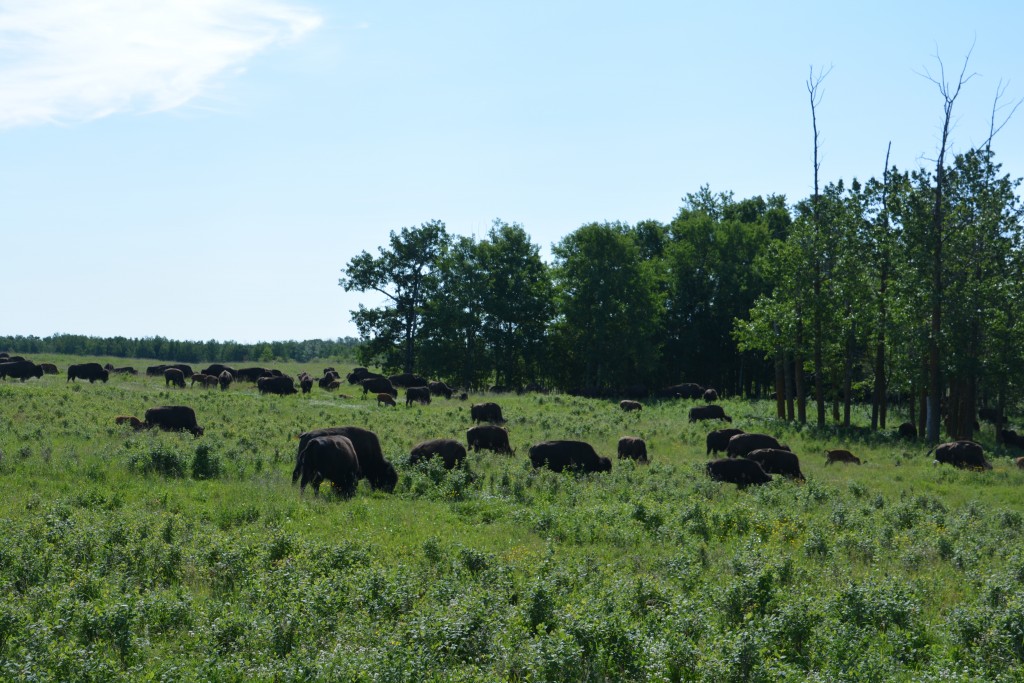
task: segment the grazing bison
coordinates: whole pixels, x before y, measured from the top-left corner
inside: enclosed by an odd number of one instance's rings
[[[187,431],[198,437],[204,433],[204,429],[198,426],[194,410],[189,406],[162,406],[148,409],[145,414],[144,426],[150,428],[154,426],[166,431]]]
[[[207,386],[207,382],[206,382],[208,375],[201,373],[195,373],[190,377],[191,381],[190,387],[194,387],[195,383],[198,382],[204,387]]]
[[[712,388],[709,388],[704,391],[703,396],[703,400],[709,403],[716,401],[720,398],[716,390]]]
[[[257,380],[257,386],[260,394],[265,394],[288,395],[298,393],[294,386],[294,380],[288,376],[272,376],[270,377],[262,377]]]
[[[346,375],[346,378],[349,383],[353,385],[359,384],[362,380],[377,377],[384,377],[378,374],[369,372],[367,368],[363,367],[358,367]],[[325,370],[325,376],[329,373]]]
[[[623,400],[619,402],[619,406],[622,410],[626,412],[637,411],[642,411],[643,406],[640,402],[632,400]]]
[[[767,434],[753,433],[746,433],[736,435],[730,438],[727,445],[726,450],[729,457],[741,457],[747,455],[750,451],[761,448],[772,448],[788,450],[773,437]]]
[[[115,419],[115,424],[120,425],[124,425],[126,424],[137,430],[143,429],[145,426],[141,420],[134,416],[117,416]]]
[[[402,373],[387,377],[393,386],[405,388],[414,387],[424,387],[428,385],[428,380],[422,376],[412,373]]]
[[[450,470],[458,466],[465,460],[467,452],[465,446],[453,439],[431,439],[414,446],[410,454],[409,464],[414,464],[420,461],[432,458],[436,455],[441,455],[445,468]]]
[[[495,423],[501,423],[505,422],[499,405],[490,401],[486,403],[474,404],[471,408],[471,418],[477,423],[484,421]]]
[[[444,381],[431,381],[427,385],[432,395],[443,396],[447,399],[451,399],[453,391]]]
[[[185,388],[185,378],[183,372],[177,368],[168,368],[164,370],[165,386],[168,386],[172,384],[181,388]]]
[[[736,435],[745,433],[744,430],[736,428],[729,428],[709,432],[706,438],[707,451],[707,455],[720,452],[726,452],[728,447],[728,443],[731,437]]]
[[[590,444],[582,441],[564,440],[557,440],[538,443],[531,447],[529,453],[530,459],[534,468],[546,467],[556,472],[561,472],[567,469],[577,470],[583,472],[611,472],[612,465],[609,458],[599,456]]]
[[[909,422],[905,422],[899,425],[897,432],[898,437],[911,440],[917,440],[917,430],[914,424]]]
[[[234,379],[233,373],[227,370],[225,370],[218,374],[218,382],[221,390],[226,391],[232,383]]]
[[[396,407],[397,405],[394,399],[390,394],[386,393],[378,393],[377,396],[377,404],[379,408],[382,403],[386,406]]]
[[[18,379],[23,382],[27,379],[32,378],[41,378],[44,374],[43,366],[37,365],[31,361],[25,360],[0,363],[0,378],[5,379],[9,376]]]
[[[632,459],[641,463],[649,463],[648,458],[646,444],[642,438],[636,437],[626,436],[620,438],[618,442],[618,459]]]
[[[826,450],[826,465],[830,465],[836,462],[850,463],[859,465],[861,464],[861,460],[852,454],[850,451],[841,449]]]
[[[359,466],[359,477],[367,479],[372,488],[392,492],[398,481],[398,475],[393,465],[384,458],[378,437],[374,432],[356,426],[344,426],[319,429],[303,433],[299,437],[299,445],[295,468],[292,477],[293,484],[297,481],[301,473],[303,460],[302,452],[310,440],[326,436],[345,436],[352,442],[358,458]]]
[[[689,422],[694,422],[700,420],[704,420],[719,419],[731,423],[733,419],[726,415],[721,405],[707,405],[705,406],[695,406],[689,410]]]
[[[464,392],[462,392],[458,397],[459,400],[462,401],[468,400],[468,393]]]
[[[319,487],[323,480],[331,480],[340,496],[351,497],[355,492],[360,472],[360,464],[354,445],[349,438],[339,435],[312,438],[307,442],[304,449],[297,457],[301,476],[300,492],[304,490],[308,482],[312,484],[315,496],[319,496]]]
[[[984,457],[982,446],[974,441],[961,440],[938,445],[929,451],[926,456],[935,451],[935,462],[949,464],[961,469],[982,469],[989,470],[993,468]]]
[[[474,426],[467,430],[467,446],[475,452],[484,449],[491,450],[500,453],[514,454],[509,442],[508,432],[504,428],[493,425]]]
[[[49,363],[40,363],[39,365],[43,370],[43,374],[50,374],[54,375],[59,374],[58,369],[55,364]]]
[[[300,383],[301,393],[306,394],[310,393],[313,382],[312,378],[308,377],[301,378]]]
[[[67,374],[67,381],[73,381],[77,379],[86,379],[91,383],[97,380],[107,383],[109,376],[109,372],[97,363],[85,363],[81,364],[70,365]]]
[[[749,485],[762,485],[772,481],[772,477],[762,469],[759,463],[743,458],[723,458],[708,462],[706,466],[707,475],[713,480],[736,484],[740,488],[744,488]]]
[[[1001,429],[999,435],[1002,443],[1008,446],[1019,448],[1024,448],[1024,435],[1020,435],[1014,430]]]
[[[391,382],[387,378],[379,377],[363,379],[360,383],[363,389],[364,398],[367,393],[379,394],[377,393],[387,393],[396,398],[398,397],[398,391]]]
[[[321,389],[330,390],[331,385],[340,387],[340,380],[336,373],[328,373],[317,380],[318,385]]]
[[[424,386],[420,386],[416,387],[411,387],[407,388],[406,399],[406,404],[408,408],[414,402],[418,402],[422,404],[429,404],[431,401],[431,395],[428,387]]]
[[[216,376],[219,376],[222,372],[226,371],[234,375],[236,371],[234,368],[223,364],[215,364],[208,365],[208,367],[201,371],[201,374]]]
[[[674,385],[662,388],[656,392],[656,396],[660,398],[674,398],[697,399],[702,397],[706,389],[698,384],[690,383],[681,383],[683,384]]]
[[[261,367],[252,367],[248,368],[243,368],[231,373],[237,381],[244,381],[254,383],[262,376],[270,375],[271,371],[269,369]]]
[[[1017,468],[1020,469],[1024,469],[1024,457],[1017,457],[1014,461]]]
[[[746,454],[745,458],[759,463],[765,472],[771,474],[779,474],[794,479],[803,481],[804,477],[800,469],[799,461],[796,455],[789,451],[776,448],[761,448],[753,450]]]
[[[137,375],[138,371],[134,367],[130,366],[124,366],[126,367],[114,368],[110,368],[109,371],[112,374],[118,374]]]

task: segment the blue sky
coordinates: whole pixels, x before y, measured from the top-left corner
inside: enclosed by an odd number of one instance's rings
[[[0,0],[0,288],[4,293],[3,334],[59,334],[251,341],[355,336],[348,311],[378,298],[345,292],[337,285],[341,267],[356,253],[385,244],[389,231],[439,218],[452,233],[484,236],[494,218],[520,223],[543,249],[590,221],[672,220],[684,195],[705,185],[743,197],[784,193],[792,204],[812,192],[810,105],[805,85],[811,68],[831,68],[818,110],[822,182],[882,175],[886,146],[892,141],[892,162],[902,168],[933,167],[942,117],[942,97],[923,72],[939,77],[938,54],[954,81],[972,44],[968,82],[955,106],[954,152],[984,140],[1000,80],[1009,105],[1024,96],[1024,55],[1018,46],[1024,6],[1014,2],[718,3],[650,2],[383,3],[298,0],[31,0]],[[1024,106],[994,140],[998,158],[1012,177],[1024,176]]]

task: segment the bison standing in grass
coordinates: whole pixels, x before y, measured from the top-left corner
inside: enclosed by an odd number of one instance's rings
[[[411,387],[407,388],[406,399],[406,405],[407,407],[411,406],[413,402],[418,402],[422,404],[431,404],[431,396],[429,388],[425,386],[419,386],[417,387]]]
[[[508,433],[504,428],[493,425],[475,426],[467,430],[467,446],[475,452],[483,449],[514,455],[513,451],[510,445]]]
[[[23,382],[27,379],[32,378],[41,378],[44,374],[44,368],[40,365],[36,365],[34,362],[26,360],[15,361],[0,363],[0,378],[5,379],[8,377],[16,378]]]
[[[360,464],[354,445],[349,438],[339,435],[311,438],[298,456],[301,478],[299,491],[303,491],[308,483],[313,485],[314,495],[319,496],[319,487],[323,480],[330,480],[339,494],[345,497],[351,497],[356,489],[360,472]]]
[[[632,400],[623,400],[619,402],[619,406],[624,412],[641,411],[643,406],[640,402]]]
[[[478,423],[482,421],[497,423],[505,422],[499,405],[492,402],[474,404],[471,408],[471,417],[473,421]]]
[[[439,454],[444,462],[444,468],[451,470],[458,466],[465,460],[467,452],[465,446],[453,439],[433,439],[419,443],[411,449],[409,463],[414,464],[420,461],[430,459]]]
[[[198,437],[204,433],[204,429],[198,426],[194,410],[187,406],[161,406],[148,409],[145,414],[144,426],[150,428],[154,426],[166,431],[187,431]]]
[[[649,463],[645,440],[639,437],[626,436],[619,439],[617,446],[618,459],[631,459],[643,464]]]
[[[166,368],[163,373],[165,380],[165,387],[172,385],[176,386],[180,388],[185,388],[185,377],[183,372],[177,368]]]
[[[746,433],[733,436],[729,439],[726,450],[729,457],[742,457],[747,455],[750,451],[761,448],[773,448],[787,450],[789,449],[778,442],[778,440],[771,436],[766,434],[754,433]]]
[[[850,452],[850,451],[842,449],[834,449],[826,451],[826,465],[830,465],[836,462],[838,462],[861,465],[861,460]]]
[[[772,448],[761,448],[749,452],[744,458],[758,462],[766,473],[783,475],[789,478],[802,481],[805,479],[800,469],[799,461],[796,455],[787,450]]]
[[[740,434],[745,434],[744,430],[736,428],[730,428],[728,429],[715,430],[708,433],[706,439],[707,455],[720,452],[727,452],[729,440],[734,436]]]
[[[936,463],[950,464],[961,469],[977,469],[992,470],[991,464],[985,459],[982,446],[974,441],[961,440],[953,442],[941,444],[928,451],[926,456],[934,452]]]
[[[599,456],[591,445],[585,442],[568,440],[544,441],[536,444],[530,448],[530,459],[534,468],[546,467],[556,472],[561,472],[567,469],[577,470],[583,472],[610,472],[612,468],[610,458]]]
[[[704,406],[697,406],[690,409],[688,416],[689,422],[694,422],[700,420],[706,420],[719,419],[731,423],[733,419],[725,414],[723,407],[719,405],[708,405]]]
[[[736,484],[740,488],[744,488],[749,485],[759,485],[768,483],[772,481],[772,477],[762,469],[759,463],[743,458],[724,458],[708,462],[706,466],[706,473],[713,480]]]
[[[93,362],[92,363],[76,364],[68,366],[67,381],[73,381],[77,379],[85,379],[92,383],[97,380],[107,383],[109,376],[109,371],[105,369],[97,363]]]
[[[299,436],[299,446],[292,478],[293,484],[298,480],[302,472],[304,450],[309,441],[317,438],[329,436],[345,436],[352,442],[358,458],[359,468],[359,478],[365,478],[375,490],[393,491],[398,481],[398,475],[393,465],[384,457],[378,436],[370,430],[353,426],[342,426],[307,431]]]

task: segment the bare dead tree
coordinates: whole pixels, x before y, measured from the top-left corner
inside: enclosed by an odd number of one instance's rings
[[[815,236],[814,245],[813,291],[814,297],[812,314],[813,358],[815,378],[815,397],[817,408],[817,425],[822,428],[825,424],[825,408],[823,388],[823,366],[822,341],[823,331],[821,301],[821,294],[823,279],[821,259],[821,236],[819,179],[820,163],[819,153],[820,147],[816,113],[822,97],[821,84],[831,72],[832,66],[825,70],[819,70],[816,76],[812,65],[806,85],[811,105],[813,140],[813,174],[814,190],[811,200],[811,214]],[[801,423],[806,421],[804,398],[800,393]],[[798,387],[798,392],[802,387],[802,382]]]
[[[949,145],[949,139],[953,121],[952,116],[955,102],[963,87],[975,74],[966,74],[973,46],[965,58],[955,86],[951,86],[947,80],[943,63],[939,55],[935,55],[940,71],[940,78],[934,78],[926,69],[923,75],[937,86],[943,98],[943,123],[940,144],[936,162],[934,197],[931,225],[931,235],[932,267],[930,292],[932,308],[928,344],[928,384],[926,430],[925,438],[930,443],[937,443],[939,439],[942,388],[939,345],[942,329],[943,281],[943,229],[945,220],[943,202],[946,180],[945,158]]]
[[[889,182],[889,162],[891,150],[891,140],[887,148],[883,175],[882,196],[882,213],[880,217],[882,228],[882,238],[878,241],[881,251],[879,265],[879,285],[878,294],[879,308],[878,327],[876,335],[876,351],[874,373],[874,392],[871,419],[871,430],[885,429],[887,408],[887,384],[885,372],[887,313],[887,293],[890,263],[890,258],[888,238],[889,226],[888,188]]]

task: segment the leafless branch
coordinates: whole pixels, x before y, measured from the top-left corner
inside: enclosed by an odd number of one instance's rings
[[[1014,114],[1024,101],[1024,98],[1019,99],[1014,103],[1007,103],[1000,106],[999,103],[1004,95],[1009,84],[1004,84],[1001,79],[996,90],[991,114],[989,134],[983,145],[989,151],[992,140],[997,133],[1007,124]],[[1010,106],[1010,111],[997,126],[996,124],[996,117],[998,112]]]

